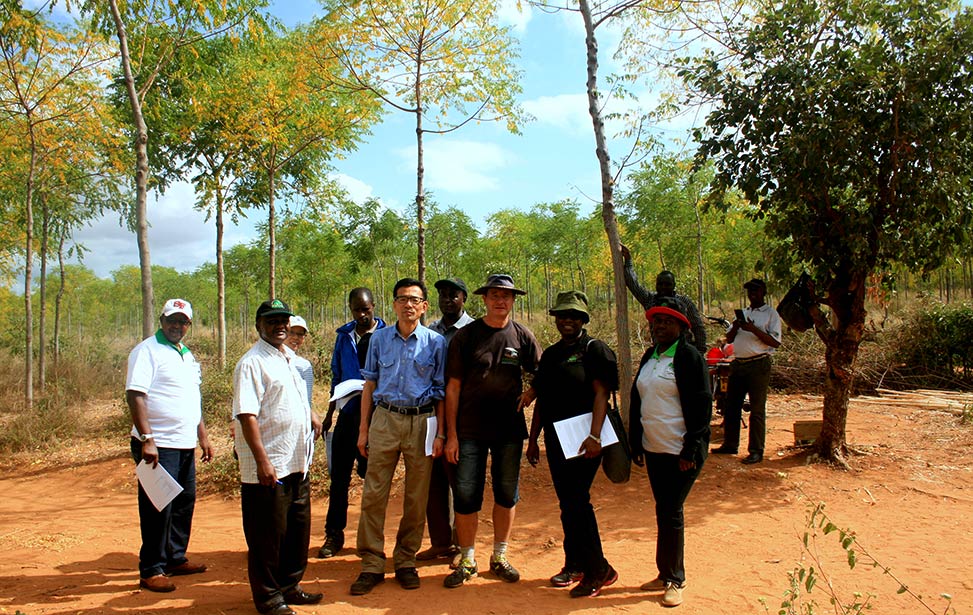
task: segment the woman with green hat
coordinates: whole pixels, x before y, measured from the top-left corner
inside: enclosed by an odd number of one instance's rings
[[[619,575],[604,557],[596,517],[590,501],[590,489],[601,462],[601,428],[606,418],[610,394],[618,387],[617,363],[613,351],[604,343],[589,336],[583,327],[589,320],[587,296],[578,290],[558,293],[556,304],[548,311],[554,318],[561,339],[543,352],[533,384],[537,395],[527,449],[527,460],[535,467],[539,460],[538,436],[543,426],[548,464],[560,506],[564,541],[565,562],[562,570],[549,580],[553,586],[564,587],[577,583],[570,593],[572,597],[597,596],[603,587],[614,583]],[[592,414],[590,433],[577,451],[563,451],[554,428],[554,422],[586,414]]]

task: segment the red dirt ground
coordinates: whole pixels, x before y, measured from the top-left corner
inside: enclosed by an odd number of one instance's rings
[[[848,439],[866,454],[852,458],[850,472],[807,463],[807,451],[793,448],[792,421],[819,417],[820,397],[771,396],[767,461],[747,468],[732,458],[711,456],[687,503],[686,560],[689,584],[680,613],[740,615],[778,611],[790,572],[800,561],[824,573],[811,595],[822,613],[829,612],[828,579],[842,602],[852,602],[854,591],[868,596],[874,612],[886,615],[930,612],[913,598],[895,593],[900,584],[871,565],[859,549],[859,565],[852,571],[834,533],[810,543],[820,561],[812,562],[802,549],[808,506],[823,502],[835,525],[854,529],[862,546],[938,613],[948,612],[948,593],[956,613],[973,613],[973,463],[973,426],[962,425],[957,413],[852,402]],[[28,457],[5,460],[0,480],[0,613],[14,615],[124,613],[254,614],[246,580],[245,553],[238,499],[202,496],[197,505],[190,558],[210,565],[208,573],[175,579],[178,591],[166,595],[137,589],[138,528],[133,465],[126,455],[127,439],[122,438],[84,452],[66,449],[63,457],[33,462]],[[366,597],[351,597],[347,591],[358,572],[358,560],[350,548],[334,559],[310,561],[303,588],[326,593],[322,605],[296,608],[299,613],[467,614],[601,612],[655,613],[664,611],[659,595],[639,591],[639,585],[655,576],[653,506],[646,476],[637,471],[628,485],[612,485],[601,475],[592,489],[606,554],[621,578],[597,598],[571,599],[565,590],[548,587],[547,580],[563,562],[557,504],[546,467],[525,467],[510,557],[523,574],[521,583],[505,585],[487,572],[458,590],[444,590],[445,563],[421,567],[422,588],[406,593],[391,578]],[[313,555],[320,543],[326,502],[320,497],[314,503]],[[482,516],[478,549],[484,561],[491,545],[489,514]],[[392,541],[402,500],[397,494],[389,508],[387,540]],[[353,545],[357,516],[353,503],[348,535]]]

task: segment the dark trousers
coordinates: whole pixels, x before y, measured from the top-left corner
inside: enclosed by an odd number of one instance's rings
[[[146,578],[164,573],[165,568],[177,566],[187,561],[186,556],[194,511],[196,490],[195,475],[195,449],[158,448],[159,463],[184,489],[161,511],[157,510],[139,484],[138,491],[138,504],[142,545],[139,554],[139,570],[141,578]],[[136,464],[141,461],[142,442],[132,437],[131,452]]]
[[[687,471],[679,471],[679,456],[665,453],[645,453],[646,467],[655,503],[657,528],[656,563],[661,580],[674,582],[681,585],[686,579],[684,563],[684,518],[683,505],[700,471],[698,467]]]
[[[349,401],[347,406],[338,415],[332,439],[332,459],[333,465],[329,467],[330,482],[329,495],[329,502],[325,526],[325,536],[334,536],[343,541],[343,534],[347,524],[347,515],[349,503],[349,492],[352,473],[357,459],[359,476],[364,477],[367,469],[367,460],[359,454],[357,445],[360,425],[360,397]]]
[[[433,464],[426,513],[426,518],[431,547],[436,548],[448,548],[456,544],[454,533],[453,522],[454,517],[451,496],[452,489],[455,482],[455,471],[456,465],[446,461],[444,455],[433,460]]]
[[[584,572],[586,578],[598,578],[608,570],[608,563],[604,556],[596,517],[590,501],[590,489],[601,462],[601,457],[590,459],[579,457],[565,459],[553,429],[545,429],[546,454],[561,512],[560,518],[564,535],[563,547],[565,554],[564,566],[567,570]]]
[[[728,382],[727,400],[724,412],[724,435],[723,446],[730,449],[737,449],[739,445],[742,411],[745,398],[749,393],[750,405],[750,418],[748,452],[763,455],[765,447],[766,427],[766,404],[770,381],[772,362],[770,355],[760,359],[746,362],[733,361]]]
[[[248,548],[248,575],[254,603],[258,611],[265,612],[285,602],[285,597],[298,589],[307,565],[311,526],[311,514],[309,480],[299,472],[282,478],[272,487],[246,483],[241,485],[241,502],[244,532]]]

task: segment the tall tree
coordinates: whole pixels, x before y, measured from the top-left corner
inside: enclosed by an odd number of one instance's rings
[[[524,118],[514,99],[520,93],[519,74],[514,65],[518,53],[508,28],[500,26],[497,14],[498,3],[493,0],[366,0],[350,3],[333,0],[327,3],[329,13],[318,25],[320,34],[315,45],[320,61],[329,62],[335,57],[342,63],[347,74],[345,85],[353,90],[364,89],[375,94],[389,107],[414,116],[417,152],[416,197],[418,279],[424,281],[426,271],[424,157],[424,135],[450,133],[471,122],[502,121],[515,134]],[[337,31],[331,24],[344,24]]]
[[[101,32],[117,37],[122,78],[131,115],[136,166],[135,178],[136,196],[134,215],[141,275],[142,329],[144,337],[151,335],[156,326],[146,205],[150,178],[148,150],[149,128],[146,123],[144,109],[149,95],[159,76],[173,60],[177,51],[200,40],[238,28],[252,31],[262,28],[262,20],[256,9],[267,5],[267,0],[172,0],[165,2],[150,0],[131,0],[121,3],[117,0],[84,0],[81,11],[92,16]]]
[[[0,114],[14,123],[25,145],[26,166],[22,168],[23,190],[24,260],[25,346],[25,401],[29,408],[34,400],[32,288],[34,256],[34,205],[39,175],[52,150],[56,149],[54,123],[75,121],[92,102],[91,89],[86,94],[74,87],[100,60],[95,52],[96,45],[93,39],[77,32],[63,31],[46,22],[39,15],[20,9],[17,4],[5,3],[0,8],[0,57],[3,63],[0,73]]]
[[[827,316],[816,310],[815,329],[825,344],[827,369],[822,432],[816,446],[821,457],[842,461],[847,452],[846,421],[855,362],[865,326],[865,300],[869,277],[898,261],[920,271],[938,266],[956,243],[969,237],[973,214],[973,11],[948,0],[786,0],[763,8],[748,30],[733,32],[739,56],[733,71],[712,54],[690,63],[683,73],[690,86],[717,102],[701,131],[699,156],[716,159],[718,191],[737,185],[765,219],[767,232],[782,241],[776,260],[810,267],[822,303],[831,309]]]
[[[234,67],[238,82],[238,93],[246,92],[245,97],[235,100],[236,113],[228,129],[245,144],[247,165],[255,172],[247,174],[243,188],[253,203],[262,198],[268,207],[269,294],[272,298],[276,292],[276,218],[275,199],[279,191],[286,190],[308,196],[323,182],[330,160],[352,150],[377,117],[378,106],[371,93],[334,87],[338,65],[308,58],[309,45],[308,33],[301,28],[282,36],[270,33],[251,45],[243,46]],[[339,37],[341,24],[331,34]]]

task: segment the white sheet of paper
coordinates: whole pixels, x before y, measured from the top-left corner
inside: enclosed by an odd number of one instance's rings
[[[580,456],[579,450],[583,442],[590,433],[593,414],[589,412],[585,414],[555,422],[554,427],[562,448],[565,459],[569,459]],[[606,416],[600,435],[602,448],[618,442],[618,438],[610,422]]]
[[[335,387],[334,393],[328,401],[336,401],[342,398],[350,396],[355,393],[359,393],[362,391],[365,381],[361,379],[349,379],[337,384]]]
[[[434,415],[427,418],[427,431],[425,441],[425,452],[426,456],[433,456],[433,444],[434,444],[438,429],[438,418]]]
[[[142,487],[157,510],[162,511],[183,489],[173,477],[164,469],[162,465],[158,465],[154,468],[143,460],[136,467],[136,474]]]

